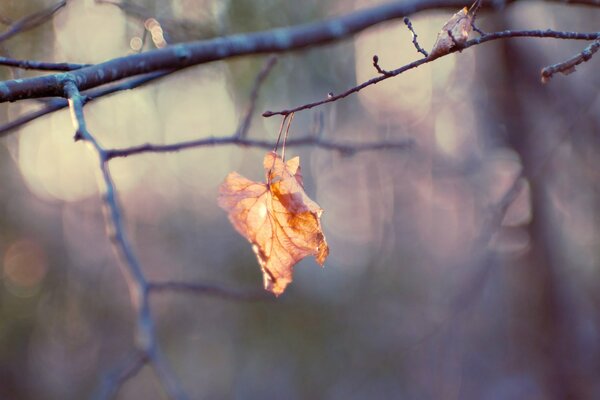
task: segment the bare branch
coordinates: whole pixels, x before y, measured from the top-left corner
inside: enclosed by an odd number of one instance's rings
[[[543,84],[549,81],[555,73],[559,72],[566,75],[575,71],[575,66],[590,60],[600,47],[600,40],[596,40],[588,46],[580,53],[562,62],[542,68],[541,77]]]
[[[5,57],[0,57],[0,65],[1,65],[23,69],[35,70],[58,71],[71,71],[83,68],[89,66],[91,64],[58,63],[44,62],[39,61],[27,60],[19,60],[11,58]]]
[[[67,1],[63,0],[45,9],[20,19],[12,23],[4,32],[0,33],[0,43],[22,32],[36,27],[51,19],[53,15],[66,5]]]
[[[419,44],[417,40],[418,35],[416,33],[409,18],[405,17],[403,21],[412,34],[412,42],[415,47],[417,51],[424,55],[425,57],[429,56],[428,52],[423,49]]]
[[[262,83],[275,63],[275,58],[271,57],[266,62],[256,79],[250,95],[248,108],[236,132],[228,136],[220,137],[211,137],[163,145],[147,143],[122,149],[105,149],[105,156],[107,161],[115,158],[131,156],[144,153],[169,153],[194,148],[213,146],[232,145],[270,149],[277,147],[275,142],[263,140],[249,139],[246,136],[260,88]],[[352,154],[363,151],[391,149],[406,149],[412,145],[412,140],[406,140],[393,142],[389,141],[383,141],[371,143],[338,143],[325,140],[319,135],[309,135],[300,138],[288,140],[285,146],[312,146],[335,151],[345,154]]]
[[[256,78],[245,113],[236,132],[227,137],[212,137],[165,145],[147,144],[121,149],[105,149],[88,130],[84,114],[84,104],[94,99],[122,90],[130,89],[172,73],[181,68],[242,55],[285,52],[338,41],[376,24],[424,10],[463,6],[459,0],[408,0],[359,11],[340,17],[321,22],[189,43],[119,58],[96,65],[86,65],[0,58],[0,64],[24,69],[57,70],[68,72],[0,83],[0,102],[59,96],[68,98],[52,100],[41,110],[23,116],[0,128],[0,137],[19,126],[56,110],[69,106],[76,132],[75,139],[89,143],[97,156],[104,186],[103,202],[106,208],[109,237],[122,260],[121,269],[126,280],[136,318],[136,353],[108,376],[100,392],[103,398],[110,398],[147,363],[151,365],[168,396],[173,399],[187,399],[186,395],[174,376],[160,349],[153,317],[150,307],[150,294],[169,292],[208,295],[239,301],[264,300],[266,294],[237,292],[210,284],[167,281],[163,282],[149,282],[127,236],[115,185],[109,167],[110,159],[145,153],[164,153],[205,146],[230,145],[271,149],[275,144],[269,141],[250,139],[246,137],[253,117],[260,88],[275,63],[274,57],[268,60]],[[445,55],[492,40],[516,37],[530,37],[587,40],[596,40],[580,54],[565,62],[544,68],[548,79],[556,72],[568,73],[577,65],[590,59],[600,45],[600,33],[585,33],[550,31],[505,31],[486,34],[478,30],[482,36],[450,49]],[[263,113],[265,117],[276,115],[287,115],[341,99],[364,88],[434,60],[418,43],[416,34],[409,19],[405,17],[404,21],[411,32],[413,45],[425,57],[392,71],[381,69],[377,55],[373,57],[373,65],[381,75],[338,95],[329,94],[327,99],[288,110]],[[287,146],[313,146],[348,154],[370,150],[405,149],[412,145],[412,140],[392,142],[385,141],[372,143],[340,143],[324,140],[320,136],[309,135],[287,141]],[[54,6],[13,23],[0,37],[0,43],[20,32],[37,26],[50,18],[67,3],[63,0]],[[498,214],[492,215],[494,225],[516,195],[511,192],[506,195],[506,205],[500,203]],[[597,5],[598,0],[573,0],[573,2]],[[117,81],[134,76],[138,77],[122,82]]]
[[[76,131],[75,139],[85,141],[92,145],[99,159],[99,164],[105,187],[104,201],[108,212],[108,219],[107,223],[113,245],[124,261],[120,264],[129,289],[132,304],[136,313],[137,323],[136,345],[152,365],[169,397],[173,399],[186,399],[187,397],[174,377],[161,354],[155,332],[154,321],[151,314],[148,292],[148,284],[140,264],[129,243],[123,224],[120,207],[118,203],[115,186],[108,165],[108,161],[105,150],[87,128],[83,110],[84,98],[73,80],[66,80],[64,84],[64,91],[69,103],[73,122]]]
[[[486,34],[478,38],[472,39],[463,44],[459,48],[455,46],[446,53],[434,58],[429,57],[417,60],[392,71],[386,71],[383,75],[373,78],[342,93],[337,95],[329,96],[325,99],[288,109],[277,111],[265,111],[262,117],[270,117],[276,115],[287,115],[291,113],[309,109],[344,98],[365,88],[395,76],[449,54],[477,45],[490,41],[501,39],[523,37],[551,38],[558,39],[583,40],[594,40],[600,37],[600,32],[587,33],[555,31],[551,30],[537,30],[515,31],[508,30]]]
[[[387,71],[381,68],[379,64],[379,59],[378,55],[374,55],[372,59],[373,63],[373,65],[377,71],[379,73],[385,76],[388,76],[390,73]],[[328,96],[329,97],[333,97],[333,93],[332,95]]]
[[[243,118],[236,135],[237,137],[242,138],[246,137],[248,131],[253,117],[260,89],[266,78],[277,62],[276,56],[270,56],[267,60],[259,73],[255,79],[250,95],[250,98]]]
[[[275,142],[270,141],[240,138],[235,135],[223,137],[211,137],[195,140],[164,145],[146,144],[120,149],[111,149],[106,151],[107,159],[130,156],[143,153],[162,153],[177,152],[183,150],[194,148],[211,146],[232,145],[270,149],[274,148]],[[407,140],[394,142],[354,143],[338,143],[321,139],[315,136],[307,136],[299,138],[287,140],[286,147],[303,146],[311,146],[325,149],[338,151],[344,154],[352,154],[364,151],[396,149],[407,149],[412,145],[413,141]]]

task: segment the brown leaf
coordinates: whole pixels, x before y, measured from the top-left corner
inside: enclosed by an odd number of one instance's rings
[[[237,231],[251,242],[262,270],[265,289],[279,296],[292,280],[293,266],[306,256],[313,255],[321,266],[330,252],[320,225],[321,208],[305,194],[298,156],[285,163],[275,152],[268,152],[265,157],[263,163],[266,172],[267,184],[249,180],[235,172],[230,173],[220,187],[218,202],[219,206],[229,212],[229,219]]]
[[[429,55],[431,59],[436,58],[448,53],[454,46],[464,44],[468,39],[468,37],[472,30],[472,15],[470,15],[466,6],[464,8],[452,16],[444,25],[442,29],[438,34],[436,41]],[[451,32],[452,36],[448,33]]]

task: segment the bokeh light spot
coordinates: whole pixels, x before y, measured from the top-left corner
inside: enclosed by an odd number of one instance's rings
[[[3,266],[2,270],[5,286],[13,294],[22,297],[26,297],[35,294],[47,271],[46,257],[42,248],[36,242],[26,239],[17,241],[11,244],[6,251],[3,258]]]

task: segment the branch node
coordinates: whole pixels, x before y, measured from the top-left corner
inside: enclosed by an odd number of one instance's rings
[[[236,136],[240,138],[246,137],[251,124],[254,111],[256,107],[256,102],[257,102],[260,89],[270,72],[276,64],[278,59],[275,55],[269,57],[256,77],[250,94],[248,105],[246,111],[237,131]]]
[[[474,16],[473,19],[471,23],[472,29],[476,32],[482,37],[486,35],[486,32],[482,30],[477,26],[476,27],[474,20]]]

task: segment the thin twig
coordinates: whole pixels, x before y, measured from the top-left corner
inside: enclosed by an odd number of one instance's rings
[[[290,114],[288,119],[284,137],[282,147],[281,157],[283,162],[285,162],[285,153],[287,141],[288,141],[289,131],[295,115],[293,112],[292,114]],[[285,116],[284,119],[285,121]]]
[[[164,293],[169,292],[182,293],[186,293],[205,296],[217,297],[228,300],[245,302],[250,301],[261,301],[274,299],[264,291],[246,291],[248,292],[236,291],[213,284],[199,283],[194,283],[171,281],[163,282],[149,282],[148,289],[151,293]]]
[[[247,135],[254,113],[260,89],[266,78],[277,62],[277,56],[270,56],[265,63],[255,79],[249,98],[248,104],[237,133],[237,137],[243,138]]]
[[[407,27],[410,31],[412,35],[412,42],[417,51],[427,57],[429,56],[428,52],[421,47],[418,42],[417,38],[418,36],[415,31],[409,18],[408,17],[404,17],[404,22]]]
[[[387,71],[380,67],[379,63],[379,59],[378,55],[374,55],[372,59],[374,68],[378,71],[377,72],[385,76],[387,76],[391,73]],[[328,96],[328,97],[332,97],[333,95],[332,96]]]
[[[131,299],[136,315],[136,345],[152,365],[169,397],[175,400],[188,399],[186,395],[170,370],[162,356],[158,343],[149,301],[147,280],[143,272],[141,265],[128,240],[123,223],[121,210],[117,200],[116,188],[109,169],[106,151],[87,128],[83,110],[84,98],[77,87],[75,82],[67,79],[64,83],[65,96],[68,100],[73,122],[76,132],[75,139],[84,141],[90,144],[97,154],[99,161],[99,166],[105,187],[104,201],[108,215],[107,223],[113,245],[124,261],[120,264],[129,289]]]
[[[0,33],[0,43],[24,31],[37,27],[50,19],[57,12],[66,5],[67,1],[63,0],[47,8],[22,18],[12,23],[4,32]]]
[[[471,22],[472,29],[476,32],[481,36],[483,36],[487,34],[487,33],[479,28],[475,23],[474,18]]]
[[[23,69],[34,70],[57,71],[71,71],[83,68],[84,67],[90,66],[90,64],[61,63],[44,62],[40,61],[28,60],[21,60],[5,57],[0,57],[0,65],[1,65]]]
[[[460,48],[454,47],[450,49],[448,53],[440,56],[442,57],[464,49],[490,41],[501,39],[523,37],[551,38],[558,39],[587,40],[594,40],[600,38],[600,32],[587,33],[555,31],[551,30],[534,30],[516,31],[506,30],[487,34],[478,38],[472,39],[464,43]],[[378,76],[349,89],[341,94],[330,96],[322,100],[298,106],[294,108],[277,111],[265,111],[262,117],[270,117],[276,115],[287,115],[291,113],[314,108],[318,106],[336,101],[358,92],[365,88],[430,62],[435,59],[429,58],[422,58],[391,71],[386,71],[387,74]]]
[[[543,84],[549,81],[555,73],[559,72],[566,75],[575,71],[575,66],[590,60],[593,56],[600,48],[600,39],[593,42],[580,53],[562,62],[552,65],[546,67],[541,70],[541,77]]]
[[[485,35],[486,33],[477,27],[475,23],[479,11],[482,5],[482,1],[481,0],[477,0],[472,6],[469,11],[472,17],[471,18],[471,26],[473,30],[477,32],[481,36]]]
[[[114,158],[130,156],[145,153],[164,153],[177,152],[183,150],[202,147],[229,145],[234,145],[244,147],[251,147],[262,148],[271,150],[275,147],[275,142],[263,140],[240,138],[235,135],[223,137],[211,137],[195,140],[164,145],[152,144],[146,144],[120,149],[110,149],[106,150],[106,156],[109,160]],[[290,147],[303,146],[311,146],[329,150],[337,151],[343,154],[347,155],[365,151],[402,149],[406,149],[413,145],[413,141],[409,139],[401,141],[383,141],[371,143],[342,143],[324,140],[318,137],[312,135],[288,140],[286,146]]]

